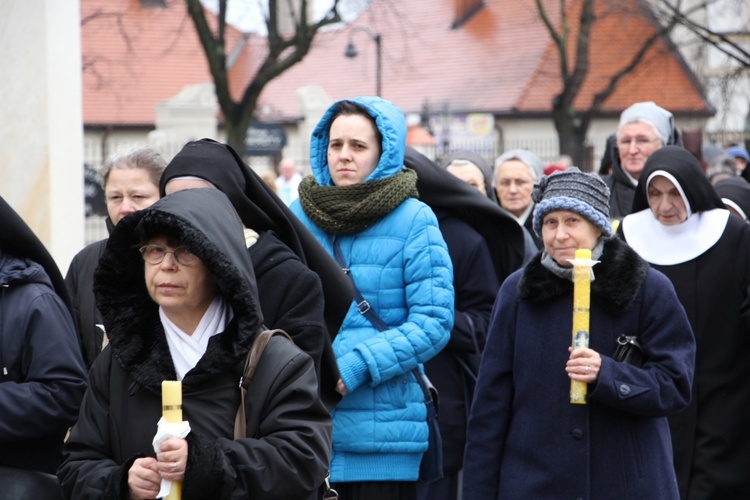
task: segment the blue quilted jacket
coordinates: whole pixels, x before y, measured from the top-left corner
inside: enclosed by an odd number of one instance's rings
[[[358,234],[337,236],[343,255],[358,289],[390,329],[380,332],[352,304],[333,345],[340,371],[348,393],[333,411],[333,452],[330,472],[333,482],[364,481],[412,481],[417,479],[421,457],[427,446],[428,432],[423,394],[411,370],[431,358],[447,344],[453,324],[454,299],[452,265],[434,213],[427,205],[415,199],[408,199],[378,222]],[[366,108],[375,119],[383,138],[381,160],[366,182],[395,175],[403,169],[406,127],[402,111],[381,98],[365,97],[352,99]],[[313,133],[311,147],[311,168],[319,185],[333,185],[328,169],[327,158],[328,132],[332,118],[332,109],[328,109]],[[327,234],[313,224],[297,200],[291,208],[328,251],[333,254]]]

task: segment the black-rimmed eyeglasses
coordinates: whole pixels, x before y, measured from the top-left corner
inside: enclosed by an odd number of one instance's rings
[[[172,253],[175,260],[180,264],[188,266],[196,264],[199,260],[199,258],[189,250],[187,246],[180,246],[171,250],[160,245],[153,244],[149,244],[141,247],[139,250],[144,261],[152,265],[160,264],[168,253]]]

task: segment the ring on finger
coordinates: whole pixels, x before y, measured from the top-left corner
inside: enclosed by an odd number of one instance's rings
[[[585,367],[585,373],[588,374],[590,369],[590,367],[591,366],[587,365]]]
[[[178,464],[176,461],[173,465],[172,470],[172,472],[177,472],[178,468]]]

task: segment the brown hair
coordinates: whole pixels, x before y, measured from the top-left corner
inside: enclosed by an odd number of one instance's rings
[[[146,147],[138,147],[119,151],[115,153],[108,159],[103,168],[101,173],[104,187],[106,187],[110,173],[114,169],[143,169],[147,172],[151,181],[158,187],[161,176],[167,165],[166,161],[159,152],[154,149]]]
[[[366,108],[359,104],[352,101],[344,100],[338,102],[334,105],[333,112],[329,125],[329,135],[330,133],[330,126],[337,117],[345,115],[360,115],[368,119],[371,123],[375,131],[376,139],[381,153],[382,155],[383,148],[382,144],[383,140],[382,135],[377,125],[375,118],[369,114]]]

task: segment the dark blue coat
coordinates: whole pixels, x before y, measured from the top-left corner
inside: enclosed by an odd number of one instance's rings
[[[691,328],[669,280],[649,266],[622,242],[612,238],[606,242],[601,263],[596,265],[591,297],[590,347],[602,355],[602,366],[597,384],[590,384],[587,405],[574,405],[569,402],[570,380],[565,371],[571,337],[572,313],[572,282],[557,277],[541,265],[539,255],[523,270],[515,273],[503,284],[494,308],[471,415],[464,466],[464,498],[479,499],[678,499],[667,416],[687,406],[694,369],[695,343]],[[642,369],[614,361],[610,356],[620,334],[637,335],[648,357]]]
[[[21,259],[0,250],[0,465],[54,473],[62,458],[61,450],[67,429],[75,422],[80,404],[87,386],[87,376],[71,315],[61,297],[54,291],[51,279],[40,264],[27,259]]]
[[[436,209],[441,232],[446,242],[454,269],[454,286],[455,294],[454,325],[448,345],[432,359],[425,363],[425,371],[439,393],[439,425],[441,432],[443,448],[443,466],[446,474],[454,474],[462,468],[466,434],[467,417],[471,400],[473,396],[474,380],[486,339],[493,302],[500,285],[497,275],[492,271],[493,266],[488,247],[482,236],[469,225],[441,209]]]

